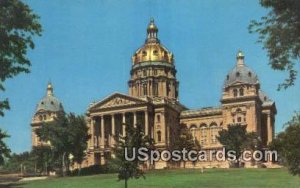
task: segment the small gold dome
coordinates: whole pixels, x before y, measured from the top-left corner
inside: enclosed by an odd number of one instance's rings
[[[143,62],[152,62],[150,61],[160,62],[173,63],[173,54],[167,50],[164,46],[160,44],[160,42],[157,37],[158,28],[156,26],[153,19],[151,19],[147,29],[147,38],[145,44],[140,48],[136,51],[132,57],[132,62],[133,64],[137,64]]]
[[[158,31],[158,29],[154,22],[154,20],[152,17],[148,26],[147,30],[148,34],[150,31]]]
[[[243,58],[244,58],[244,53],[240,50],[239,50],[236,57],[238,58],[236,59]]]

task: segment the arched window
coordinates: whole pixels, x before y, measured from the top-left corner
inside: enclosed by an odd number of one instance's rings
[[[161,142],[161,131],[157,131],[157,141],[160,142]]]
[[[158,96],[158,83],[155,83],[154,81],[153,86],[153,94],[154,96]]]
[[[46,115],[43,115],[43,119],[46,120]]]
[[[194,138],[194,140],[196,136],[196,132],[197,126],[193,124],[193,125],[190,126],[190,130],[192,134],[192,135]]]
[[[218,128],[216,123],[214,122],[210,124],[210,128],[211,140],[212,145],[213,144],[217,143],[217,137],[216,139],[218,132]]]
[[[153,53],[153,55],[157,56],[158,55],[158,51],[156,50],[154,50]]]
[[[143,93],[145,97],[147,94],[147,84],[143,84]]]
[[[195,129],[193,130],[197,129],[197,126],[193,124],[193,125],[190,126],[190,129],[192,130]]]
[[[39,120],[42,121],[43,119],[42,115],[39,115]]]
[[[237,89],[234,89],[233,91],[234,97],[237,97],[238,93]]]
[[[147,56],[147,52],[145,51],[142,52],[143,56]]]
[[[246,122],[246,115],[243,111],[242,113],[242,110],[239,108],[236,109],[234,120],[235,118],[234,124],[235,122],[239,123]]]
[[[202,145],[206,144],[207,140],[207,125],[204,123],[203,122],[200,126],[200,144]]]
[[[240,88],[240,92],[239,90],[240,94],[240,96],[244,96],[244,89],[242,88]]]
[[[157,122],[160,123],[160,115],[157,115]]]

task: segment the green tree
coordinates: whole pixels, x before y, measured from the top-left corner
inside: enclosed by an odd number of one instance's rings
[[[8,159],[8,160],[3,167],[3,169],[9,172],[14,173],[18,173],[22,172],[23,174],[30,173],[34,173],[35,169],[34,161],[31,159],[31,155],[30,152],[27,151],[19,154],[12,154]]]
[[[73,161],[77,163],[79,166],[78,175],[80,175],[81,167],[81,165],[86,156],[86,152],[88,145],[88,140],[90,139],[90,135],[88,133],[88,127],[85,120],[84,116],[75,116],[74,114],[70,114],[68,118],[69,118],[70,128],[69,134],[70,138],[70,143],[72,144],[71,153],[73,156]]]
[[[4,159],[9,157],[10,153],[10,150],[4,141],[4,139],[9,137],[9,135],[5,132],[3,132],[0,128],[0,165],[1,167],[4,163]]]
[[[40,36],[42,29],[39,23],[39,17],[33,13],[29,6],[19,0],[0,0],[0,39],[1,43],[0,48],[0,92],[5,90],[3,83],[6,79],[11,78],[22,72],[27,73],[29,72],[29,68],[31,64],[29,60],[26,56],[28,49],[33,49],[34,47],[33,37],[36,35]],[[0,116],[4,116],[4,110],[9,108],[8,98],[4,100],[0,100]]]
[[[127,156],[133,156],[134,152],[134,149],[138,149],[142,147],[150,149],[153,149],[153,145],[154,141],[149,137],[144,135],[143,131],[140,125],[138,124],[134,127],[129,125],[125,125],[126,127],[126,135],[117,139],[117,143],[113,151],[114,156],[111,160],[111,164],[112,163],[117,167],[118,177],[119,180],[124,180],[125,186],[125,188],[129,187],[128,186],[128,180],[133,178],[137,179],[141,177],[145,178],[143,170],[140,168],[145,162],[139,160],[138,157],[142,158],[145,156],[139,155],[136,151],[135,154],[136,154],[134,160],[130,161],[126,160],[125,155],[125,150],[127,147]]]
[[[293,85],[297,76],[297,72],[295,64],[299,63],[300,51],[300,16],[299,12],[300,6],[300,0],[286,0],[282,1],[278,0],[260,0],[260,5],[270,11],[266,16],[261,17],[261,21],[251,21],[249,28],[250,33],[258,33],[259,35],[258,42],[263,44],[263,48],[267,50],[267,53],[269,57],[271,68],[275,70],[288,71],[289,75],[284,81],[283,83],[279,84],[278,89],[284,88],[285,89]]]
[[[178,127],[177,132],[178,138],[175,140],[171,147],[172,150],[177,150],[181,151],[184,149],[188,152],[192,150],[200,150],[201,148],[199,141],[192,135],[191,130],[190,130],[186,127],[187,126],[182,124]],[[186,164],[186,161],[182,160],[184,168],[185,168]]]
[[[286,129],[282,132],[277,135],[270,145],[271,148],[277,150],[279,154],[280,158],[282,158],[284,163],[288,168],[291,174],[300,176],[300,123],[300,112],[297,112],[290,121],[286,123]]]
[[[30,62],[26,55],[28,49],[33,49],[34,47],[33,36],[37,35],[40,36],[42,29],[39,23],[39,17],[33,13],[29,6],[25,4],[19,0],[0,0],[0,42],[1,40],[0,49],[0,92],[6,91],[3,83],[7,80],[5,79],[11,78],[22,72],[29,73]],[[4,138],[8,137],[6,133],[4,133],[0,128],[0,142],[1,146],[0,161],[0,165],[4,164],[3,163],[3,156],[7,156],[9,152],[8,148],[3,141]],[[9,110],[10,108],[9,103],[7,98],[5,99],[0,99],[0,116],[4,116],[4,110]]]
[[[70,133],[68,128],[69,126],[69,122],[67,116],[64,114],[59,114],[55,119],[53,122],[44,123],[40,128],[36,130],[37,135],[38,135],[43,142],[50,142],[53,155],[52,157],[53,163],[54,168],[60,168],[60,173],[61,171],[62,176],[65,176],[67,169],[68,157],[70,153],[71,149],[71,144],[69,136]]]
[[[88,128],[85,121],[83,116],[77,116],[73,113],[67,114],[62,113],[57,116],[53,122],[49,122],[44,124],[40,128],[36,130],[37,135],[45,142],[49,142],[51,146],[52,156],[52,160],[51,165],[55,168],[60,168],[60,173],[61,171],[62,176],[65,176],[67,171],[69,171],[70,161],[69,157],[71,153],[74,157],[74,161],[80,165],[84,159],[85,155],[85,151],[87,148],[87,142],[89,138],[88,132]]]
[[[41,145],[43,146],[37,146],[32,148],[32,150],[30,154],[30,158],[35,164],[35,172],[43,173],[47,175],[50,170],[53,170],[52,166],[52,152],[51,147],[46,145]]]
[[[256,133],[252,132],[248,133],[246,129],[247,125],[235,124],[231,124],[233,125],[228,125],[228,129],[223,129],[219,132],[219,136],[217,136],[218,141],[223,145],[224,145],[226,151],[231,150],[235,151],[235,155],[237,160],[234,164],[235,167],[239,167],[239,160],[241,156],[243,151],[246,149],[251,149],[253,150],[260,146],[260,142]]]

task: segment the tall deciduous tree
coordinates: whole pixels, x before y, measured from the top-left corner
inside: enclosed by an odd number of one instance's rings
[[[249,28],[250,33],[258,33],[259,37],[258,42],[262,43],[265,50],[266,48],[269,58],[271,67],[276,70],[288,71],[289,76],[284,82],[279,85],[278,89],[285,88],[285,89],[293,85],[297,76],[297,71],[295,65],[297,63],[299,63],[300,53],[300,12],[299,14],[300,6],[300,0],[286,0],[282,1],[278,0],[259,0],[262,7],[266,8],[270,11],[266,16],[262,17],[260,21],[251,21]]]
[[[300,176],[300,123],[300,112],[297,112],[290,121],[286,123],[286,128],[283,132],[279,133],[276,137],[272,142],[270,146],[273,149],[277,150],[281,158],[283,159],[284,163],[288,168],[291,174]]]
[[[30,158],[34,161],[35,165],[35,171],[41,173],[43,173],[47,175],[50,170],[53,170],[52,166],[52,154],[51,147],[46,145],[44,146],[37,146],[33,147],[31,152],[30,154]]]
[[[44,123],[41,127],[42,128],[37,129],[36,132],[40,139],[45,142],[50,143],[53,154],[54,167],[59,167],[63,176],[65,176],[66,168],[66,163],[68,163],[68,155],[70,154],[71,146],[68,128],[69,124],[67,116],[64,114],[58,114],[58,115],[53,122]]]
[[[5,90],[3,83],[6,79],[11,78],[22,72],[27,73],[29,72],[29,68],[31,64],[29,60],[26,56],[28,49],[33,49],[34,47],[33,36],[37,35],[41,35],[42,28],[39,22],[39,17],[35,14],[33,12],[28,5],[19,0],[1,0],[0,3],[0,65],[0,92]],[[8,99],[0,99],[0,116],[4,115],[4,110],[9,108]]]
[[[73,161],[77,163],[79,166],[78,175],[80,175],[81,167],[81,165],[86,156],[86,152],[88,145],[88,140],[90,139],[90,135],[88,133],[88,128],[86,124],[86,120],[85,120],[84,116],[75,116],[74,114],[70,114],[68,117],[70,125],[70,129],[69,133],[70,138],[70,142],[72,146],[71,151],[72,156],[73,154]]]
[[[51,146],[53,165],[60,168],[62,174],[64,177],[69,168],[70,163],[69,156],[71,153],[74,157],[74,161],[80,165],[84,159],[85,155],[85,151],[87,148],[87,142],[89,138],[88,131],[85,120],[83,116],[77,116],[72,113],[68,114],[59,114],[53,122],[43,124],[40,128],[36,130],[37,135],[45,142],[49,142]]]
[[[236,124],[231,124],[233,125],[228,125],[228,128],[223,130],[219,131],[219,136],[217,136],[218,141],[223,145],[227,151],[230,150],[235,151],[235,155],[237,160],[234,165],[236,166],[234,167],[239,167],[239,160],[242,154],[243,150],[248,149],[257,149],[260,145],[259,139],[255,132],[247,132],[246,128],[247,126],[246,125]]]
[[[136,154],[134,160],[130,161],[126,160],[125,155],[125,149],[127,149],[127,156],[133,156],[134,152],[134,149],[138,149],[142,147],[149,149],[153,149],[153,140],[149,137],[144,135],[143,131],[140,125],[138,124],[134,127],[130,125],[126,125],[126,135],[117,139],[117,143],[114,149],[113,154],[115,155],[111,160],[112,163],[117,167],[118,177],[119,180],[124,180],[125,186],[125,188],[129,187],[128,186],[128,180],[132,178],[139,179],[137,178],[144,177],[144,173],[142,169],[140,168],[145,162],[139,160],[138,157],[142,158],[145,156],[139,155],[136,151],[135,154]]]
[[[189,151],[194,150],[200,150],[201,148],[199,141],[193,136],[191,130],[188,129],[185,125],[181,124],[178,128],[177,133],[178,137],[174,142],[171,147],[172,150],[177,150],[181,151],[184,149],[189,152]],[[186,161],[182,160],[184,168],[185,168],[186,164]]]
[[[6,132],[3,132],[0,128],[0,165],[1,167],[4,163],[4,159],[8,157],[9,157],[10,153],[10,150],[4,141],[4,139],[9,137]]]

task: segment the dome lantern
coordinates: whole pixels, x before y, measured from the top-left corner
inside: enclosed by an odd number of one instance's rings
[[[49,82],[47,86],[47,96],[53,96],[53,87],[51,82]]]
[[[151,17],[150,22],[147,28],[147,36],[146,43],[150,43],[154,42],[155,43],[159,43],[159,41],[157,37],[158,29],[154,22],[154,19],[152,18]]]
[[[243,52],[240,50],[239,50],[236,57],[237,61],[237,66],[244,66],[244,57],[245,57]]]

